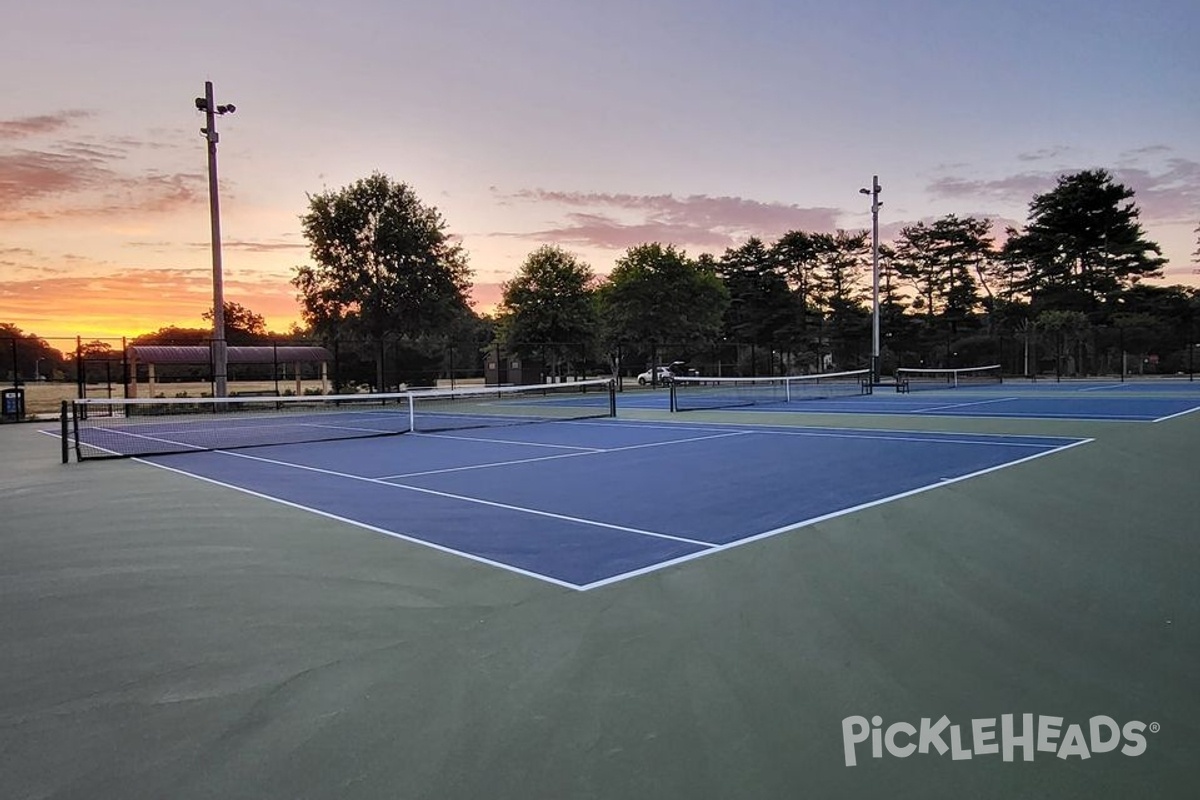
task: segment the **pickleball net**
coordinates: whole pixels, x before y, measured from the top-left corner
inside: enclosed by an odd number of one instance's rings
[[[799,376],[761,377],[705,377],[683,376],[674,378],[670,385],[671,411],[682,411],[729,408],[857,396],[872,393],[870,370],[860,370]]]
[[[896,368],[896,381],[897,391],[903,393],[915,391],[955,388],[962,386],[980,386],[1002,384],[1002,373],[1001,364],[976,367],[950,369]]]
[[[599,418],[615,416],[615,386],[609,378],[539,385],[417,390],[396,393],[278,397],[80,399],[63,404],[62,435],[69,436],[79,460],[170,454],[388,436],[412,432],[429,432]]]

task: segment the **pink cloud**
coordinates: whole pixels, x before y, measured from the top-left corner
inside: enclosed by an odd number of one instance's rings
[[[808,208],[782,203],[767,203],[743,198],[696,195],[680,198],[670,195],[640,195],[551,191],[531,188],[508,195],[509,200],[545,204],[584,210],[567,212],[561,225],[530,233],[499,235],[538,239],[563,244],[619,249],[654,241],[718,250],[733,246],[751,236],[773,239],[792,229],[833,230],[841,211],[830,208]]]
[[[287,252],[296,251],[307,252],[310,246],[306,243],[271,241],[237,240],[222,240],[222,249],[234,250],[243,252],[258,253]],[[187,242],[185,246],[196,249],[209,249],[211,246],[210,242]]]
[[[0,221],[40,221],[85,216],[106,216],[128,212],[149,213],[168,211],[205,202],[206,177],[200,172],[165,173],[155,170],[133,171],[127,163],[131,151],[163,145],[127,136],[118,139],[89,137],[61,138],[55,136],[91,113],[82,111],[68,111],[57,114],[0,121],[0,142],[40,136],[39,146],[0,150]]]
[[[74,156],[48,152],[18,151],[12,154],[0,155],[0,218],[11,218],[19,209],[36,200],[49,195],[59,195],[82,191],[100,184],[110,173],[97,167],[91,160]]]
[[[152,171],[137,175],[123,175],[110,168],[100,158],[47,151],[20,150],[0,156],[0,220],[39,220],[83,216],[104,216],[132,212],[163,212],[206,202],[206,178],[200,173],[181,173],[169,174]]]
[[[1053,189],[1059,173],[1055,172],[1031,172],[1008,176],[998,179],[988,180],[949,176],[936,179],[927,186],[928,193],[939,198],[970,198],[975,200],[988,199],[1009,203],[1027,204],[1035,194],[1041,194]]]
[[[1039,150],[1018,154],[1017,159],[1021,161],[1037,161],[1053,159],[1065,155],[1070,152],[1070,148],[1065,146],[1050,146]]]
[[[1135,192],[1133,200],[1140,210],[1144,221],[1165,224],[1185,222],[1200,218],[1200,162],[1177,157],[1167,159],[1160,165],[1153,167],[1127,165],[1108,169],[1115,181],[1127,186]],[[954,176],[941,177],[929,184],[927,190],[935,197],[958,199],[991,200],[1011,205],[1026,206],[1035,196],[1052,190],[1060,176],[1083,168],[1048,171],[1026,172],[989,180]],[[1135,151],[1134,155],[1162,155],[1164,151],[1160,146]]]
[[[1148,169],[1132,167],[1122,168],[1114,171],[1114,178],[1133,189],[1136,193],[1134,200],[1141,210],[1143,219],[1157,222],[1178,223],[1193,222],[1200,218],[1200,162],[1179,158],[1170,158],[1160,171],[1155,172]]]
[[[68,110],[56,114],[42,115],[6,120],[0,120],[0,140],[7,139],[15,139],[57,132],[72,125],[75,120],[91,116],[90,112],[79,110]]]

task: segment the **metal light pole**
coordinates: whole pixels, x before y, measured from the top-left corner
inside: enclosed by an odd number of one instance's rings
[[[205,96],[195,98],[195,108],[206,113],[206,126],[200,130],[207,143],[213,273],[213,315],[214,333],[212,347],[213,365],[214,397],[227,397],[227,349],[225,337],[223,286],[216,148],[219,138],[215,124],[216,116],[234,112],[237,108],[232,104],[215,106],[213,98],[213,85],[211,81],[205,81]]]
[[[878,218],[879,210],[882,204],[879,200],[881,189],[877,175],[873,177],[871,189],[860,189],[860,193],[871,196],[872,230],[872,347],[870,370],[871,378],[873,383],[877,383],[881,380],[880,369],[880,314],[879,291],[879,231]]]

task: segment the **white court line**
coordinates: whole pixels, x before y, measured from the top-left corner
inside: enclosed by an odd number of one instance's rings
[[[941,435],[945,437],[960,437],[967,434],[971,437],[1002,439],[1076,439],[1047,433],[967,433],[963,431],[901,431],[897,428],[834,428],[827,426],[781,425],[777,422],[772,425],[756,425],[752,423],[742,423],[747,427],[739,428],[748,433],[778,433],[796,435],[838,435],[852,440],[862,433],[864,438],[872,438],[877,433],[896,433]],[[734,426],[732,422],[690,422],[686,420],[671,422],[632,419],[632,417],[623,417],[616,422],[572,420],[567,425],[574,425],[628,427],[632,425],[665,431],[676,431],[680,428],[689,428],[693,431],[727,431]],[[1037,420],[1045,417],[997,417],[1001,419]],[[779,419],[772,410],[762,415],[761,419]],[[904,416],[908,412],[903,413],[888,411],[885,416]],[[810,431],[835,432],[831,433],[810,434]],[[754,414],[756,411],[742,411],[746,414]]]
[[[313,472],[350,480],[370,483],[382,486],[471,503],[590,526],[616,530],[712,548],[713,543],[668,534],[550,512],[451,493],[404,484],[393,483],[380,479],[354,475],[347,473],[235,452],[218,450],[213,452],[222,455],[273,464],[287,468]]]
[[[836,433],[827,433],[809,432],[797,433],[785,431],[779,435],[824,438],[841,438],[937,444],[941,443],[980,446],[1001,446],[1035,448],[1041,448],[1047,445],[1031,442],[1021,442],[985,441],[969,439],[956,439],[896,434],[843,436]],[[1046,437],[1062,440],[1076,437]],[[1015,435],[1007,435],[1011,438],[1021,438]]]
[[[1103,385],[1076,389],[1073,391],[1082,392],[1089,392],[1105,390],[1109,390],[1117,388],[1122,388],[1133,385],[1129,383],[1113,383]]]
[[[579,585],[557,579],[547,575],[530,571],[505,563],[496,561],[465,551],[456,550],[437,543],[387,529],[266,494],[254,491],[250,489],[199,475],[183,470],[135,457],[136,462],[259,498],[377,533],[467,559],[569,589],[579,590]]]
[[[562,453],[553,455],[467,465],[381,476],[374,480],[387,481],[408,478],[492,468],[583,456],[594,455],[605,451],[589,450],[581,452]]]
[[[657,442],[603,449],[589,449],[583,452],[576,452],[549,456],[535,457],[452,467],[393,475],[381,476],[376,480],[391,480],[437,474],[441,474],[545,461],[587,455],[595,455],[641,449],[752,434],[755,431],[735,431],[712,436],[694,437],[686,439]],[[445,437],[446,438],[462,441],[477,441],[468,437]],[[516,441],[507,443],[519,445],[524,443]]]
[[[1200,410],[1200,405],[1192,408],[1173,414],[1152,420],[1153,423],[1157,423],[1176,418],[1193,413]]]
[[[97,445],[90,444],[85,446],[119,457],[125,457],[126,454]],[[51,436],[57,439],[61,442],[62,438],[61,433],[55,431],[42,429],[36,432]],[[76,449],[73,439],[68,438],[68,447],[72,450]]]
[[[447,433],[427,433],[414,430],[411,435],[423,438],[436,438],[460,441],[492,443],[559,449],[577,450],[587,452],[601,452],[603,448],[586,447],[561,444],[532,442],[465,435],[455,435]]]
[[[912,409],[910,413],[921,413],[956,408],[967,407],[1001,402],[1014,401],[1020,399],[1016,397],[1008,397],[1004,398],[999,398],[980,401],[966,402],[919,409]]]
[[[801,437],[858,439],[888,441],[903,441],[919,443],[945,443],[952,444],[1041,448],[1047,445],[1030,442],[999,442],[980,439],[955,439],[938,437],[967,435],[972,436],[1014,439],[1035,439],[1042,438],[1060,441],[1077,439],[1077,437],[1015,434],[966,434],[962,432],[916,431],[909,432],[866,429],[844,429],[855,433],[846,433],[824,429],[784,428],[765,426],[758,429],[738,429],[742,433]],[[649,428],[676,429],[670,426],[649,424]],[[692,428],[698,430],[720,431],[720,428]],[[656,445],[637,445],[629,449]],[[679,423],[687,426],[692,423]]]
[[[86,430],[101,431],[108,433],[120,434],[132,437],[198,450],[205,450],[203,446],[180,442],[160,437],[151,436],[130,431],[99,426],[89,426]],[[112,452],[105,448],[96,446],[86,442],[81,442],[82,445]]]
[[[1090,438],[1081,440],[1037,454],[949,479],[942,479],[938,482],[844,509],[783,526],[724,544],[714,545],[711,549],[690,554],[576,587],[579,591],[586,591],[656,571],[702,557],[795,530],[876,506],[970,479],[1092,442]]]
[[[1003,413],[985,414],[975,417],[960,414],[957,419],[996,419],[1030,421],[1038,421],[1042,420],[1059,421],[1100,422],[1150,421],[1150,417],[1127,415],[1084,415],[1069,413],[1056,414],[1048,413],[1040,413],[1036,415],[1031,415],[1020,413]],[[884,416],[897,416],[916,417],[920,419],[927,419],[934,414],[924,416],[908,411],[874,411],[869,413]],[[1028,436],[1025,434],[1000,434],[1007,436]],[[974,435],[989,435],[987,434],[970,434]],[[1065,438],[1063,437],[1046,437],[1050,438]]]

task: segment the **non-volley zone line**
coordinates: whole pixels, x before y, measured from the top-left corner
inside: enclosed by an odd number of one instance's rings
[[[982,387],[964,387],[911,395],[880,392],[867,396],[846,399],[808,400],[689,410],[683,413],[688,415],[715,412],[730,414],[784,414],[798,417],[805,414],[847,414],[926,418],[931,417],[1016,419],[1094,422],[1152,422],[1190,412],[1197,405],[1195,399],[1183,392],[1087,392],[1077,389],[1057,391],[1028,391],[1005,384],[995,388],[1011,389],[998,397],[995,390]],[[646,401],[639,402],[638,407],[662,408],[662,399],[656,406]]]
[[[399,440],[365,440],[281,447],[272,453],[208,452],[137,460],[332,519],[574,589],[590,589],[991,472],[1087,443],[1087,439],[945,435],[879,436],[877,432],[800,431],[774,428],[715,428],[633,422],[618,426],[622,433],[637,432],[643,441],[605,448],[582,447],[577,436],[593,427],[571,422],[560,431],[573,430],[569,452],[521,456],[522,436],[544,439],[546,427],[532,426],[511,437],[438,436],[462,444],[451,452],[432,442],[422,448]],[[402,477],[372,477],[359,471],[390,459],[415,466]],[[745,507],[724,502],[730,473],[753,473],[755,483],[740,486]],[[379,492],[410,494],[412,501],[395,502]],[[476,459],[498,451],[511,450],[512,458]],[[457,468],[437,468],[438,461],[468,461]],[[497,470],[484,482],[469,471]],[[813,449],[801,443],[803,436],[816,436]],[[668,431],[673,439],[645,441]],[[795,486],[810,486],[810,493],[796,493]],[[858,452],[843,451],[839,438]]]
[[[434,490],[412,485],[301,464],[231,451],[214,451],[218,454],[316,473],[332,477],[370,483],[380,486],[414,492],[531,515],[546,517],[586,525],[623,531],[649,537],[667,539],[702,546],[712,546],[709,543],[633,527],[619,525],[505,503],[497,502],[461,494]]]
[[[708,434],[682,438],[613,447],[588,447],[497,438],[489,436],[415,433],[411,436],[540,448],[564,449],[570,452],[510,459],[376,476],[380,480],[390,481],[432,475],[492,469],[539,462],[661,447],[754,434],[839,439],[862,439],[897,442],[930,443],[976,446],[982,445],[1034,449],[1044,449],[1047,445],[1046,439],[1063,442],[1063,437],[1019,436],[995,434],[981,434],[974,438],[963,438],[959,435],[936,432],[919,433],[878,431],[867,429],[810,429],[759,427],[729,429],[720,427],[661,425],[634,421],[628,424],[648,430],[655,429],[677,432],[681,429]],[[627,424],[574,422],[569,424],[582,425],[595,424],[602,425]]]
[[[511,466],[559,459],[612,453],[656,447],[661,447],[750,434],[755,431],[740,430],[659,442],[652,442],[608,448],[584,447],[500,439],[490,437],[456,436],[441,434],[411,434],[418,437],[450,439],[469,442],[482,442],[527,447],[568,449],[572,452],[516,459],[511,459],[452,467],[407,472],[393,475],[379,476],[379,480],[389,481],[423,476]]]
[[[671,431],[763,433],[784,436],[857,439],[872,439],[890,441],[920,441],[968,445],[979,444],[1020,447],[1043,447],[1078,441],[1079,437],[1044,434],[1016,434],[930,430],[913,431],[897,429],[788,425],[784,426],[752,423],[729,423],[645,420],[602,421],[598,420],[573,420],[555,424],[585,427],[624,427],[632,429]],[[474,438],[467,432],[462,435],[440,434],[451,438]]]

